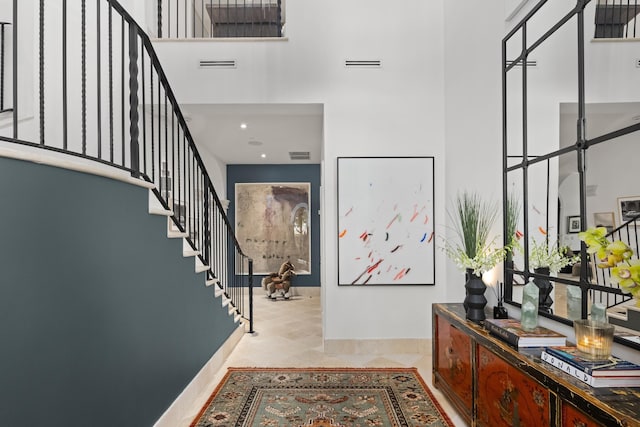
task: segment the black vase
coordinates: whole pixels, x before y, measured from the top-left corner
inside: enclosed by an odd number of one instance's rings
[[[553,300],[550,296],[551,291],[553,290],[553,286],[550,280],[546,278],[534,278],[533,281],[535,285],[539,288],[539,305],[538,309],[540,311],[552,314],[553,312],[552,308]],[[549,276],[550,272],[549,267],[541,267],[533,269],[535,273],[544,275]]]
[[[484,309],[487,303],[487,301],[484,295],[486,287],[480,276],[474,274],[472,269],[467,269],[466,274],[467,280],[465,285],[466,295],[464,302],[466,313],[466,319],[476,322],[484,321],[486,317]]]

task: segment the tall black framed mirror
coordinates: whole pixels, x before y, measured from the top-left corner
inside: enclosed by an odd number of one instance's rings
[[[598,268],[578,236],[579,232],[595,226],[605,226],[610,240],[622,240],[634,250],[636,259],[639,253],[640,197],[640,71],[636,64],[640,43],[640,26],[635,39],[629,43],[601,38],[603,33],[595,18],[608,3],[597,0],[579,0],[574,3],[542,0],[504,37],[502,44],[503,119],[503,171],[504,245],[510,244],[514,236],[518,246],[504,264],[505,301],[516,306],[522,302],[522,286],[532,279],[544,292],[540,305],[540,314],[570,325],[574,319],[587,318],[594,303],[605,306],[611,323],[616,324],[616,341],[640,349],[640,308],[637,301],[610,280],[610,270]],[[538,254],[542,245],[562,253],[562,263],[545,270]],[[509,201],[518,204],[515,237],[507,221]],[[640,11],[640,6],[630,23]]]

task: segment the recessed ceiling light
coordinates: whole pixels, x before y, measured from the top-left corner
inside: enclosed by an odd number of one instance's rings
[[[264,154],[261,154],[261,158],[266,158],[267,157],[266,154],[262,153]]]
[[[245,123],[241,123],[240,126],[241,129],[245,129],[247,128],[247,124]]]
[[[264,144],[260,141],[256,140],[250,140],[249,139],[248,144],[254,146],[260,146]]]

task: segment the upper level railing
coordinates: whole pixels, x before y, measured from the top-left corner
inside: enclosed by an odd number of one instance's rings
[[[598,0],[595,13],[595,38],[614,38],[619,39],[636,38],[640,38],[640,22],[638,22],[638,14],[640,14],[640,7],[639,0]]]
[[[9,38],[8,29],[11,29],[11,23],[7,22],[0,22],[0,113],[3,113],[11,111],[11,102],[9,102],[9,94],[6,90],[6,72],[10,64],[6,55],[8,42]],[[12,47],[10,51],[14,50]]]
[[[0,134],[1,140],[75,156],[127,171],[135,177],[155,184],[154,193],[163,207],[172,212],[170,231],[184,237],[204,265],[208,266],[207,282],[216,284],[230,299],[236,315],[252,319],[252,261],[243,253],[195,144],[181,110],[148,36],[116,0],[46,2],[31,3],[37,12],[37,28],[33,29],[37,50],[12,48],[13,100],[28,98],[17,94],[21,79],[32,80],[38,105],[31,111],[22,112],[20,104],[14,103],[11,136]],[[29,38],[34,16],[18,16],[18,0],[14,0],[14,33]],[[249,287],[249,306],[245,307],[244,290]],[[21,46],[15,37],[13,46]],[[33,74],[33,64],[37,64],[37,71]],[[28,3],[20,0],[21,7]]]
[[[157,14],[156,37],[161,38],[195,38],[282,37],[284,24],[283,0],[156,0]]]

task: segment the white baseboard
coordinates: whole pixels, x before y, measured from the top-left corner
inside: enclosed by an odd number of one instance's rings
[[[324,352],[328,354],[366,354],[370,355],[381,354],[419,354],[430,355],[432,352],[432,339],[410,339],[324,339]]]
[[[174,427],[184,425],[189,425],[191,420],[197,416],[197,412],[206,402],[210,394],[213,390],[215,378],[224,363],[245,333],[244,325],[240,324],[236,329],[220,348],[203,367],[154,425],[154,427]]]

